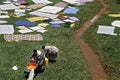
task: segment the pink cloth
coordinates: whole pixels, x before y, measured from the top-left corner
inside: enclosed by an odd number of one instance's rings
[[[17,2],[21,5],[26,5],[28,3],[24,0],[20,0]]]
[[[54,5],[56,7],[60,7],[64,8],[68,6],[68,3],[63,2],[59,2]]]

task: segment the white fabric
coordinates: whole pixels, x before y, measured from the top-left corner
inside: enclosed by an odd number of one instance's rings
[[[14,70],[18,70],[17,64],[16,66],[13,66],[12,69]]]
[[[21,30],[29,29],[27,27],[23,26],[17,26],[19,27],[15,27]]]
[[[45,13],[38,11],[35,11],[28,13],[32,15],[40,16],[53,19],[58,17],[60,15],[56,14],[58,15],[54,14]]]
[[[97,33],[99,34],[103,34],[114,35],[118,35],[114,33],[114,31],[115,27],[110,26],[106,26],[100,25],[99,26]]]
[[[31,0],[35,3],[42,3],[46,4],[50,4],[53,3],[47,0]]]
[[[13,25],[0,25],[0,34],[13,34],[14,33],[14,29]]]
[[[10,18],[10,16],[6,15],[0,15],[0,18]]]
[[[8,23],[8,21],[2,20],[0,20],[0,24]]]
[[[64,9],[64,8],[52,6],[47,6],[43,7],[43,8],[38,10],[38,11],[43,12],[56,14],[57,13]]]
[[[29,74],[29,76],[27,80],[33,80],[34,76],[34,69],[32,69]]]
[[[64,1],[71,4],[75,4],[80,3],[75,0],[62,0]]]
[[[33,31],[29,29],[24,29],[26,30],[18,30],[18,32],[23,33],[28,33],[33,32]]]
[[[34,30],[38,30],[41,29],[39,30],[43,29],[42,30],[44,29],[46,29],[40,26],[36,26],[34,27],[30,27],[30,29]]]
[[[0,9],[3,10],[11,10],[19,8],[13,4],[2,4],[4,5],[0,5]]]
[[[20,12],[24,13],[26,11],[23,9],[15,9],[15,13],[19,13]]]
[[[116,20],[112,22],[111,25],[113,26],[120,27],[120,20]]]

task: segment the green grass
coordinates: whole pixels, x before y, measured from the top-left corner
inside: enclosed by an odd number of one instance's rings
[[[91,80],[86,61],[82,53],[79,48],[74,41],[73,36],[73,31],[77,29],[86,21],[92,18],[99,10],[102,6],[96,1],[95,2],[89,3],[85,4],[87,5],[81,6],[79,7],[80,9],[79,13],[76,15],[80,20],[81,21],[77,22],[74,28],[59,28],[61,29],[54,28],[50,26],[47,27],[48,32],[47,32],[43,34],[42,35],[44,39],[44,40],[39,42],[31,41],[10,42],[6,42],[3,38],[3,35],[0,35],[0,74],[0,80],[24,80],[24,75],[23,71],[25,67],[28,62],[30,56],[31,56],[33,48],[34,49],[36,49],[41,50],[41,46],[45,44],[46,45],[54,45],[58,47],[60,51],[59,52],[57,60],[57,62],[49,65],[46,69],[46,71],[38,76],[37,76],[35,80]],[[13,71],[12,68],[14,65],[18,65],[18,69],[17,71]],[[11,23],[18,19],[11,17],[13,18],[9,19],[9,23]],[[28,0],[27,1],[31,4],[33,3]],[[59,1],[60,0],[56,0],[55,3]],[[23,18],[23,19],[27,17],[27,16]],[[17,31],[14,33],[18,33]],[[17,30],[16,27],[15,30]]]
[[[119,18],[113,18],[106,15],[108,14],[103,15],[95,24],[94,24],[89,28],[88,29],[84,34],[83,36],[85,41],[90,45],[88,46],[91,46],[99,57],[99,59],[100,59],[103,66],[108,75],[109,80],[120,80],[120,75],[119,77],[120,71],[120,59],[119,61],[120,55],[120,38],[119,34],[118,36],[113,36],[101,34],[98,34],[96,33],[98,28],[98,25],[102,25],[111,26],[111,22],[113,22],[115,20],[119,20]],[[111,12],[109,13],[118,13],[120,10],[118,7],[120,7],[120,5],[118,4],[116,4],[116,0],[108,0],[105,2],[107,3],[107,1],[109,2],[111,2],[110,7],[107,9]],[[120,28],[116,28],[115,31],[115,33],[120,34]]]

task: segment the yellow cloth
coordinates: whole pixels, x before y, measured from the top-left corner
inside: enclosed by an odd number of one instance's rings
[[[49,25],[48,23],[41,23],[37,25],[40,26],[45,27]]]
[[[108,14],[108,16],[113,17],[120,17],[120,14]]]
[[[38,17],[34,17],[28,18],[26,19],[32,22],[42,20],[44,20],[44,17],[40,17],[42,16]]]
[[[75,23],[73,23],[69,26],[74,27],[75,25]]]

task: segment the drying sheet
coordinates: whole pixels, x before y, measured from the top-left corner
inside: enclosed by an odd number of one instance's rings
[[[14,29],[13,25],[0,25],[0,34],[13,34],[14,33]]]
[[[30,9],[35,9],[40,8],[48,4],[39,3],[35,3],[37,4],[33,4],[26,7]]]
[[[111,25],[116,27],[120,27],[120,20],[116,20],[112,22]]]
[[[80,3],[75,0],[62,0],[70,4],[75,4]]]
[[[78,14],[76,13],[80,10],[79,9],[75,8],[66,8],[64,11],[65,14]]]
[[[64,8],[52,6],[46,6],[42,8],[37,11],[48,13],[52,13],[55,14],[59,12],[64,9]]]
[[[33,31],[29,29],[26,29],[22,30],[18,30],[18,32],[23,33],[28,33],[33,32]]]
[[[0,9],[3,10],[11,10],[19,8],[13,4],[2,4],[4,5],[0,5]]]
[[[6,15],[0,15],[0,18],[10,18],[10,16]]]
[[[120,17],[120,14],[108,14],[108,16],[113,17]]]
[[[60,15],[56,14],[53,14],[45,13],[38,11],[32,11],[34,12],[30,12],[29,14],[39,16],[43,16],[44,17],[53,19],[58,17]]]
[[[20,29],[21,30],[29,29],[27,27],[23,26],[18,26],[16,28]]]
[[[50,26],[57,28],[61,28],[62,26],[58,24],[53,24]]]
[[[35,27],[31,27],[29,28],[35,31],[38,30],[42,30],[46,29],[40,26],[36,26]]]
[[[13,23],[14,24],[18,26],[32,26],[36,23],[34,22],[32,22],[24,20],[18,20]]]
[[[74,21],[78,21],[80,20],[76,17],[70,17],[68,18]]]
[[[114,35],[118,35],[114,33],[114,31],[115,27],[109,26],[99,25],[97,33],[99,34],[103,34]]]
[[[68,3],[64,2],[59,2],[54,5],[56,7],[60,7],[64,8],[68,6]]]
[[[51,21],[50,24],[64,24],[66,22],[62,21]]]
[[[45,27],[49,25],[48,23],[41,23],[37,25],[40,26]]]
[[[16,34],[18,35],[11,34],[7,34],[9,35],[4,35],[4,39],[7,41],[20,41],[24,40],[29,41],[39,41],[43,40],[43,39],[42,35],[38,34]]]
[[[8,21],[2,20],[0,20],[0,24],[4,24],[9,22]]]
[[[27,20],[32,22],[41,20],[45,20],[44,17],[38,16],[40,17],[33,17],[27,18]]]
[[[46,0],[31,0],[35,3],[40,3],[49,4],[53,3],[53,2]]]

